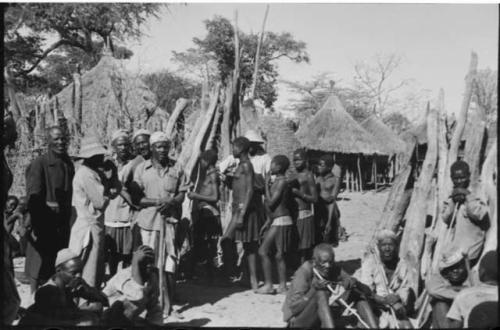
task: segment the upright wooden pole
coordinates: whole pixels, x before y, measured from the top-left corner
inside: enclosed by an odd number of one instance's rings
[[[420,269],[420,259],[424,241],[424,232],[427,209],[428,198],[432,179],[436,166],[438,153],[437,150],[437,113],[436,109],[430,109],[429,103],[427,106],[427,127],[428,147],[420,175],[416,183],[407,212],[406,223],[400,246],[400,258],[405,260],[408,265],[408,270],[407,277],[408,283],[415,293],[418,293],[418,289]]]
[[[264,37],[265,27],[266,22],[270,6],[271,5],[267,4],[261,30],[256,52],[254,69],[253,78],[250,94],[250,99],[254,99],[255,95],[255,91],[258,77],[258,72],[260,56],[260,49],[261,49]]]
[[[375,187],[376,192],[378,188],[377,175],[377,165],[376,156],[374,159],[374,173]]]
[[[359,180],[359,191],[363,191],[363,184],[361,174],[360,157],[360,155],[358,155],[357,161],[357,165]]]

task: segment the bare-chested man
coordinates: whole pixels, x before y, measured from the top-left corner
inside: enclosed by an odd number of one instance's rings
[[[238,137],[233,142],[233,156],[239,159],[239,164],[235,171],[232,183],[233,196],[232,217],[231,221],[222,239],[233,238],[234,233],[234,240],[242,242],[244,251],[247,256],[250,276],[250,283],[253,290],[257,290],[258,286],[256,274],[256,256],[259,237],[262,220],[257,209],[257,198],[261,198],[260,195],[254,194],[254,174],[253,167],[249,159],[248,152],[250,143],[248,139],[243,137]]]
[[[318,167],[319,175],[316,180],[319,192],[319,199],[316,205],[317,226],[317,242],[322,242],[331,244],[335,247],[338,246],[339,236],[339,227],[340,212],[336,203],[336,198],[338,194],[340,183],[339,179],[332,174],[332,170],[334,163],[331,155],[323,155],[320,159]]]
[[[312,249],[315,245],[315,231],[314,214],[312,210],[313,203],[318,202],[318,194],[312,172],[308,169],[307,162],[307,152],[303,149],[297,149],[293,155],[293,159],[294,165],[297,171],[297,176],[296,180],[298,184],[298,188],[292,188],[292,193],[297,204],[298,208],[298,214],[296,224],[299,237],[298,247],[298,251],[300,255],[302,264],[307,260],[311,258]]]
[[[193,226],[195,258],[198,263],[204,265],[210,279],[212,279],[214,272],[214,268],[213,261],[216,256],[218,239],[222,233],[219,209],[217,205],[219,198],[219,178],[215,166],[217,159],[217,153],[213,150],[206,150],[200,156],[200,167],[201,171],[200,184],[195,187],[193,192],[188,192],[187,197],[194,201],[193,208],[197,214]]]
[[[279,283],[278,293],[282,293],[286,292],[286,271],[285,254],[290,252],[293,238],[293,221],[290,212],[290,189],[285,177],[285,173],[290,165],[289,159],[283,155],[278,155],[273,158],[271,164],[271,172],[266,175],[265,194],[265,203],[270,212],[270,219],[268,219],[261,229],[261,233],[264,237],[262,244],[259,249],[259,254],[261,258],[265,281],[264,286],[259,289],[256,293],[267,294],[271,294],[275,293],[272,282],[271,262],[269,255],[271,246],[274,242],[276,249],[276,254],[275,256],[278,269]],[[271,175],[276,175],[275,180],[271,184]]]

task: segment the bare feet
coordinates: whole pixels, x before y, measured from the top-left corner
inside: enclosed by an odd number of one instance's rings
[[[272,286],[265,285],[263,286],[257,290],[256,289],[256,293],[261,294],[276,294],[276,290],[274,290]]]
[[[287,288],[285,284],[285,286],[282,286],[280,285],[277,291],[277,294],[283,294],[287,292]]]

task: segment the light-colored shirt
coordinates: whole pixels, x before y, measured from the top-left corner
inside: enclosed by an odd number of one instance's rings
[[[472,260],[477,259],[480,255],[485,237],[485,228],[479,225],[487,220],[488,207],[484,201],[471,193],[472,194],[467,195],[465,203],[459,206],[456,216],[456,223],[453,232],[452,240],[445,252],[450,251],[455,251],[459,249],[467,253],[469,259]],[[445,202],[445,207],[442,214],[443,219],[451,222],[455,206],[455,204],[451,198]]]
[[[105,220],[105,225],[109,227],[125,227],[130,226],[134,213],[130,206],[121,195],[119,195],[111,200],[107,208],[106,209],[104,218]],[[122,185],[122,190],[128,191],[128,187],[133,179],[133,168],[134,163],[131,161],[129,161],[118,170],[118,179]]]
[[[136,320],[140,314],[146,311],[146,320],[157,325],[163,325],[163,315],[159,299],[159,294],[158,277],[156,272],[152,273],[149,280],[142,285],[138,283],[132,278],[131,267],[122,269],[109,280],[102,292],[108,297],[110,306],[117,301],[123,302],[124,308],[124,315],[132,321]]]
[[[72,227],[70,237],[69,248],[78,255],[87,244],[89,230],[93,226],[104,228],[104,210],[110,200],[104,196],[104,187],[98,174],[87,166],[82,165],[78,169],[75,174],[73,181],[73,188],[72,205],[76,212],[76,219]]]
[[[270,170],[272,158],[266,153],[261,155],[249,156],[250,161],[252,164],[255,174],[260,174],[264,175],[264,174],[269,172]],[[233,154],[229,156],[223,160],[219,163],[218,167],[221,173],[224,173],[227,169],[231,168],[235,168],[239,163],[239,159],[234,158]]]
[[[457,295],[448,311],[447,318],[464,322],[464,327],[468,327],[468,320],[471,310],[480,303],[490,301],[498,301],[499,298],[498,293],[498,286],[490,285],[481,282],[479,285],[464,289],[459,293]]]
[[[137,165],[134,174],[134,179],[142,193],[144,197],[152,199],[158,199],[168,197],[173,197],[182,192],[187,192],[189,189],[189,182],[180,166],[176,163],[171,162],[170,165],[164,168],[158,168],[154,166],[151,160],[147,160]],[[159,231],[162,219],[162,217],[157,210],[157,206],[150,206],[140,210],[137,215],[137,223],[142,229]],[[182,212],[182,205],[180,204],[171,207],[168,212],[168,216],[179,220]]]
[[[408,267],[404,260],[400,260],[398,265],[399,271],[394,273],[393,278],[389,279],[389,278],[384,279],[385,275],[381,272],[386,272],[381,261],[379,267],[373,257],[372,255],[364,260],[360,268],[354,275],[360,282],[366,285],[376,294],[383,297],[393,293],[397,294],[401,299],[404,305],[407,305],[411,288],[405,280]]]
[[[428,280],[426,280],[426,287],[430,296],[436,299],[441,300],[452,300],[456,297],[459,292],[470,285],[468,280],[465,281],[463,285],[459,286],[454,286],[448,281],[439,273],[431,274]]]

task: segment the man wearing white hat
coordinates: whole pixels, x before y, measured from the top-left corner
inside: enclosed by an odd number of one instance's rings
[[[73,181],[73,193],[72,204],[76,212],[76,219],[72,227],[71,232],[69,247],[73,252],[82,257],[83,264],[83,270],[82,276],[89,285],[99,288],[103,280],[104,274],[104,240],[105,236],[104,227],[104,212],[109,203],[110,199],[115,198],[119,192],[120,186],[119,181],[115,180],[111,183],[101,171],[104,161],[104,155],[108,152],[95,135],[82,139],[80,152],[77,158],[83,159],[83,162],[76,172]]]
[[[431,298],[432,312],[432,323],[434,329],[446,328],[448,323],[446,317],[453,301],[460,291],[465,288],[470,286],[468,279],[468,273],[467,264],[462,251],[459,249],[454,251],[450,251],[444,254],[439,264],[439,274],[431,274],[430,278],[426,281],[426,288]]]
[[[76,298],[82,298],[95,303],[99,303],[100,309],[104,306],[109,306],[107,297],[97,289],[90,286],[79,275],[82,270],[82,262],[78,255],[71,250],[67,248],[59,251],[56,258],[55,265],[56,273],[41,287],[36,291],[34,304],[27,309],[25,317],[20,321],[19,325],[24,326],[56,326],[64,325],[68,326],[83,325],[98,325],[99,318],[96,312],[81,310],[74,302]]]
[[[188,181],[179,165],[169,158],[170,140],[164,132],[155,132],[150,136],[151,150],[151,159],[146,160],[137,166],[134,175],[134,183],[138,187],[133,191],[140,193],[133,198],[142,209],[137,213],[137,223],[140,228],[142,243],[149,246],[155,250],[156,264],[164,268],[159,270],[165,272],[166,284],[161,289],[166,291],[164,302],[164,313],[169,316],[172,312],[172,302],[175,286],[175,275],[177,260],[177,248],[175,244],[175,224],[181,219],[182,211],[182,203],[189,188]],[[165,236],[164,240],[160,242],[160,233],[163,227]]]
[[[111,143],[115,156],[113,159],[118,172],[117,176],[122,186],[122,189],[117,197],[111,200],[105,212],[106,240],[105,244],[110,274],[112,276],[116,273],[119,261],[122,261],[122,268],[125,268],[130,262],[132,250],[132,242],[133,238],[131,229],[134,211],[137,207],[133,203],[129,191],[130,186],[133,180],[133,169],[131,159],[131,145],[128,132],[124,130],[116,130],[112,136]]]

